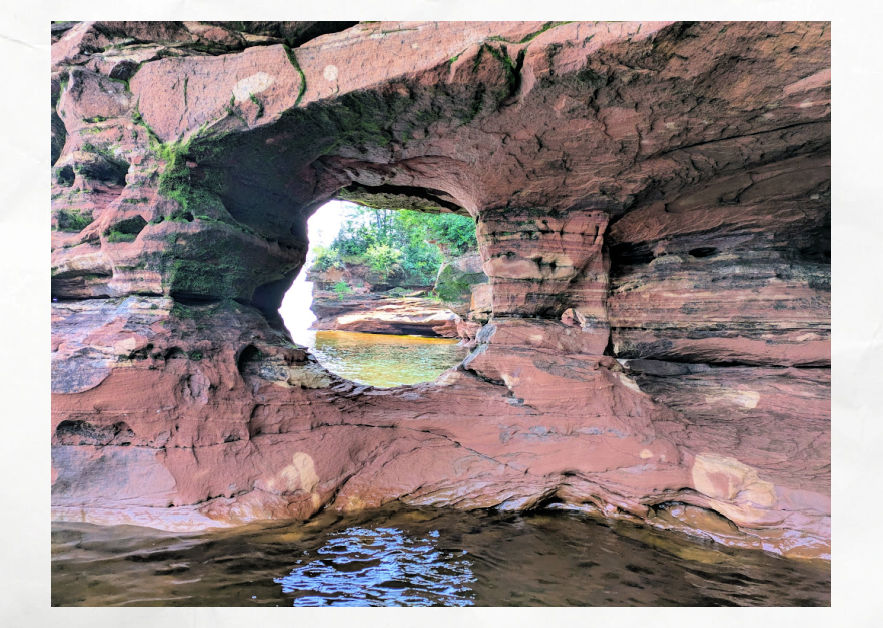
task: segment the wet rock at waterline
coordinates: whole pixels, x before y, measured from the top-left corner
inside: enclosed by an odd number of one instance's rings
[[[59,33],[53,45],[52,202],[53,516],[58,519],[197,530],[261,519],[306,518],[325,508],[352,511],[388,503],[525,510],[553,503],[796,557],[828,557],[830,544],[830,32],[827,23],[364,23],[290,42],[283,27],[243,33],[230,24],[83,22]],[[486,287],[472,291],[476,347],[462,364],[433,383],[381,391],[339,379],[289,340],[276,310],[305,259],[307,216],[336,196],[369,203],[383,196],[411,209],[440,208],[474,217]]]

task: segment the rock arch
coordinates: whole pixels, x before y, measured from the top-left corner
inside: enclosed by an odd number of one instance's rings
[[[53,443],[54,516],[185,528],[224,525],[261,518],[306,518],[322,508],[359,509],[395,500],[416,504],[523,509],[554,503],[714,536],[723,542],[801,556],[826,556],[829,548],[830,276],[830,34],[825,23],[363,23],[295,42],[296,25],[83,22],[57,35],[53,57],[53,434],[58,424],[131,425],[130,445]],[[468,213],[477,219],[480,248],[492,289],[493,315],[470,358],[435,384],[384,391],[358,387],[333,376],[287,339],[273,313],[306,257],[306,217],[332,197]],[[290,481],[293,456],[313,471],[308,483]],[[733,534],[714,533],[716,512],[733,522]]]

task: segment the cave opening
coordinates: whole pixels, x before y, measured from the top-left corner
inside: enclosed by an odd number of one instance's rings
[[[307,240],[309,245],[303,266],[283,298],[278,312],[293,341],[309,350],[327,370],[359,384],[387,388],[435,381],[442,373],[464,360],[483,317],[473,311],[472,288],[486,284],[476,241],[474,220],[458,207],[440,207],[441,211],[417,207],[390,209],[375,202],[363,203],[337,199],[323,204],[307,220]]]

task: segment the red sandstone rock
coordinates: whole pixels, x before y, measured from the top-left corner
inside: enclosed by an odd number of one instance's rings
[[[318,317],[310,329],[323,330],[332,330],[388,334],[433,336],[453,338],[458,336],[458,324],[461,318],[446,306],[426,298],[382,297],[376,295],[354,296],[340,299],[333,293],[314,290],[311,309]]]
[[[520,509],[555,503],[793,556],[826,558],[830,551],[830,31],[827,23],[371,23],[315,38],[292,50],[232,27],[189,23],[82,23],[60,32],[53,46],[53,297],[53,502],[55,518],[192,530],[265,518],[305,518],[322,508],[352,510],[389,502]],[[487,287],[473,291],[473,320],[488,320],[469,359],[434,383],[380,391],[341,380],[288,341],[275,311],[305,258],[307,216],[338,193],[357,199],[367,191],[444,206],[475,216]],[[283,37],[289,28],[252,28],[263,38]]]

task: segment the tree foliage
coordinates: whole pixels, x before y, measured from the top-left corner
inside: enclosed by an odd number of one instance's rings
[[[408,210],[390,210],[358,207],[343,223],[337,236],[330,246],[317,248],[314,264],[318,269],[341,268],[348,264],[365,264],[384,279],[400,276],[403,283],[419,285],[432,285],[442,263],[447,258],[462,255],[477,248],[474,222],[471,218],[452,214],[432,214]]]

